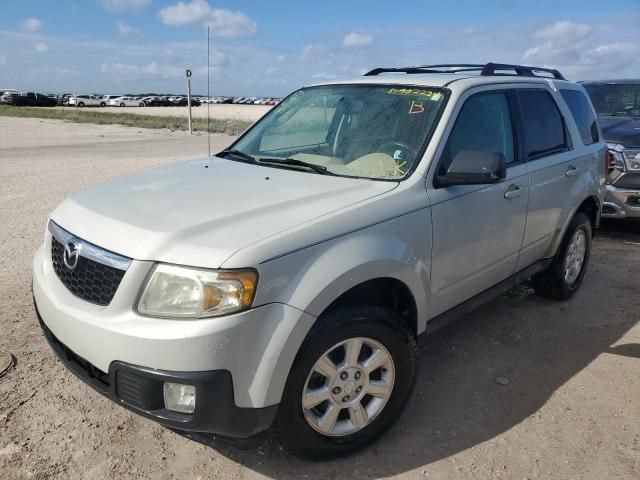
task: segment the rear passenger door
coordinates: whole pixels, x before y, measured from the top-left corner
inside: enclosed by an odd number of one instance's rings
[[[519,148],[516,139],[512,106],[515,99],[513,94],[507,90],[476,93],[465,98],[436,167],[442,174],[458,152],[466,150],[502,153],[508,161],[506,180],[500,183],[487,185],[460,185],[439,188],[435,185],[428,191],[432,206],[433,237],[430,316],[438,315],[496,284],[513,274],[521,247],[526,218],[528,195],[528,176],[526,164],[520,161]]]
[[[524,154],[529,170],[529,207],[521,254],[517,266],[517,270],[525,268],[541,258],[552,255],[550,249],[561,232],[568,209],[570,210],[583,187],[580,183],[583,166],[582,159],[576,158],[566,121],[551,91],[539,87],[518,90],[519,119],[524,148]]]

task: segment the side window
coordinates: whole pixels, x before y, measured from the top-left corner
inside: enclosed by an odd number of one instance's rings
[[[531,159],[564,151],[568,148],[563,119],[554,100],[548,92],[543,90],[520,90],[519,98],[524,124],[525,147],[526,157]]]
[[[445,174],[453,159],[462,151],[486,151],[504,154],[507,164],[514,162],[514,137],[508,99],[506,93],[501,93],[476,94],[466,100],[455,122],[446,146],[440,168],[440,174]]]
[[[561,90],[561,94],[568,106],[575,120],[581,136],[582,140],[585,145],[589,145],[599,141],[599,135],[595,115],[588,100],[582,92],[575,90]]]

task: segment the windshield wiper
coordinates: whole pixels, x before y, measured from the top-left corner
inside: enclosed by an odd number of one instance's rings
[[[258,163],[267,163],[277,165],[300,167],[308,168],[319,174],[328,175],[337,175],[330,171],[324,166],[319,165],[291,158],[261,158]]]
[[[238,158],[247,163],[252,163],[254,164],[258,162],[254,157],[239,150],[233,149],[225,149],[217,154],[218,157],[222,157],[226,155],[231,156]]]

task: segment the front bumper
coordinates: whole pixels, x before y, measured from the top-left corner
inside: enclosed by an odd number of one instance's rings
[[[132,411],[172,428],[185,431],[214,433],[227,438],[248,438],[268,429],[271,425],[278,409],[278,405],[261,408],[240,408],[235,405],[231,375],[227,370],[199,372],[181,372],[158,370],[137,366],[118,361],[112,362],[107,373],[100,370],[65,346],[46,326],[35,304],[38,319],[49,344],[58,357],[69,370],[101,394]],[[163,382],[170,382],[196,386],[196,404],[193,414],[177,413],[164,408],[163,393]]]
[[[232,315],[195,321],[159,319],[139,316],[133,310],[140,288],[153,263],[133,260],[109,305],[101,306],[87,302],[73,295],[58,278],[51,263],[51,234],[47,231],[44,244],[35,255],[33,265],[33,295],[44,325],[68,349],[100,371],[110,374],[113,365],[118,362],[156,371],[181,372],[200,372],[225,371],[230,374],[234,404],[238,408],[262,408],[276,405],[280,402],[285,383],[297,352],[316,317],[283,303],[271,303]]]
[[[616,187],[615,185],[608,184],[606,187],[606,194],[605,201],[602,208],[602,218],[640,218],[640,189],[628,189]]]

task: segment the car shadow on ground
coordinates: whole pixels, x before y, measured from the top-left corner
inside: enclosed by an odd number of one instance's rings
[[[627,228],[623,225],[606,223],[594,243],[590,267],[581,290],[568,302],[553,302],[537,297],[529,287],[521,286],[487,304],[464,318],[426,338],[420,347],[421,360],[415,391],[401,419],[382,439],[360,454],[344,459],[320,463],[301,461],[284,452],[272,436],[257,450],[240,451],[217,445],[215,450],[255,471],[273,478],[342,478],[346,476],[361,478],[388,477],[420,468],[494,438],[536,413],[559,388],[601,355],[620,355],[640,359],[640,345],[635,343],[615,345],[624,334],[636,324],[640,303],[632,294],[640,289],[640,280],[633,270],[640,260],[640,251],[624,242],[640,243],[640,225]],[[624,308],[610,309],[611,302],[625,302]],[[580,409],[580,404],[565,407]]]

